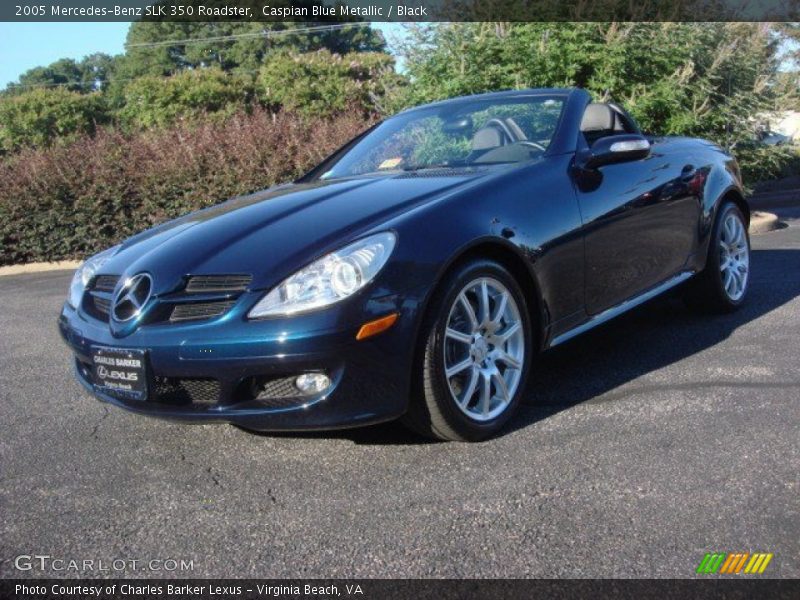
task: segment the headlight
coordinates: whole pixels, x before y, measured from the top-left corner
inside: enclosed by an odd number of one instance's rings
[[[350,296],[369,283],[386,263],[396,243],[396,235],[390,232],[384,232],[360,240],[322,258],[302,269],[284,281],[268,293],[249,313],[249,318],[258,318],[274,316],[283,316],[310,311],[326,307]]]
[[[75,309],[79,306],[81,299],[87,285],[99,268],[103,266],[113,255],[119,248],[119,244],[102,252],[88,259],[76,270],[71,283],[69,291],[68,303]]]

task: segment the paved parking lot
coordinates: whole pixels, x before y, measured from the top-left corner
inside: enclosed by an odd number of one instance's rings
[[[15,555],[42,554],[69,560],[192,560],[194,570],[182,572],[125,571],[125,576],[176,575],[200,577],[690,577],[706,551],[765,551],[775,555],[765,575],[800,578],[800,221],[791,221],[791,227],[754,238],[752,291],[747,307],[732,316],[700,317],[689,313],[677,299],[658,300],[541,358],[522,413],[505,435],[478,445],[428,443],[392,425],[332,434],[260,436],[225,425],[186,426],[134,416],[92,400],[72,378],[68,353],[56,333],[55,320],[71,274],[60,272],[0,278],[0,577],[54,575],[53,571],[18,573],[12,564]]]

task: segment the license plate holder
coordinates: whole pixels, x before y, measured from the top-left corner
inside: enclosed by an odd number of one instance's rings
[[[135,400],[146,400],[148,393],[148,377],[145,351],[137,349],[126,349],[102,347],[92,347],[92,370],[94,386],[100,391]]]

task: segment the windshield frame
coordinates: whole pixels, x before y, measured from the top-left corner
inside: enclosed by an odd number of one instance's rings
[[[557,100],[561,103],[560,112],[555,124],[550,142],[542,155],[523,161],[505,164],[519,167],[553,154],[552,149],[560,145],[555,142],[561,135],[570,96],[567,90],[531,90],[514,93],[503,93],[489,97],[467,96],[419,106],[404,111],[376,123],[338,149],[303,176],[297,179],[294,183],[303,183],[398,174],[398,171],[390,170],[356,174],[351,174],[328,178],[322,178],[327,173],[360,143],[377,129],[397,119],[420,118],[427,116],[437,116],[444,112],[453,112],[461,108],[475,107],[475,111],[479,110],[480,105],[504,105],[520,103],[537,98]],[[472,167],[491,166],[491,164],[476,164]]]

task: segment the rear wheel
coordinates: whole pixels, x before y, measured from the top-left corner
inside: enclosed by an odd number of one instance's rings
[[[477,260],[462,265],[447,278],[434,298],[422,330],[420,358],[415,369],[415,395],[404,421],[415,430],[427,436],[446,440],[477,441],[496,433],[512,415],[521,399],[532,353],[530,319],[522,290],[511,274],[501,265],[492,261]]]
[[[695,277],[687,290],[686,300],[689,305],[706,312],[729,312],[736,309],[744,302],[748,289],[750,274],[750,243],[744,217],[738,207],[732,203],[726,203],[720,208],[713,230],[705,269]]]

